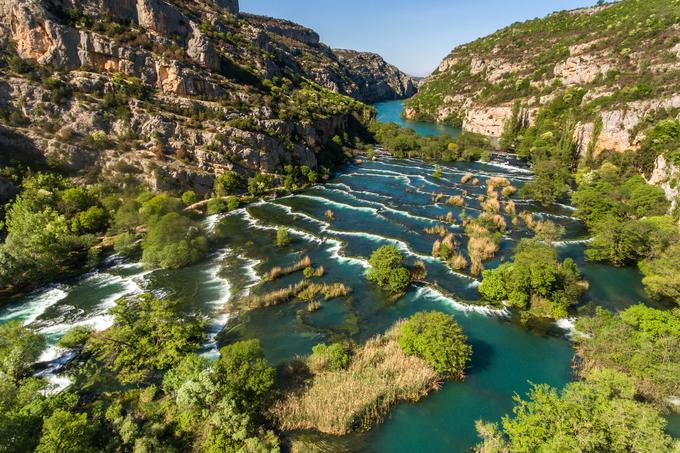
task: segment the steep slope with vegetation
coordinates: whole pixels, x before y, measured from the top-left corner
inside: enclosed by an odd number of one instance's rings
[[[101,245],[115,244],[118,251],[135,253],[143,233],[148,233],[142,244],[144,263],[173,269],[198,261],[207,249],[206,239],[190,215],[199,207],[211,213],[233,209],[240,203],[234,194],[263,195],[278,186],[290,190],[328,177],[330,168],[347,158],[346,151],[366,140],[373,111],[359,100],[391,99],[411,94],[410,79],[394,68],[381,75],[370,65],[387,66],[377,55],[346,64],[310,30],[283,20],[240,14],[237,1],[181,1],[137,0],[120,3],[107,0],[27,1],[0,0],[0,239],[6,239],[0,248],[0,291],[12,293],[81,271],[96,264]],[[154,199],[153,192],[167,192],[185,197]],[[213,194],[218,198],[200,201]]]
[[[514,24],[489,36],[454,49],[427,80],[419,94],[409,101],[407,116],[454,123],[469,130],[500,137],[508,120],[513,118],[513,106],[516,101],[521,105],[519,122],[527,126],[536,122],[536,112],[565,91],[578,88],[584,92],[582,115],[573,119],[578,123],[576,130],[584,153],[593,142],[594,151],[627,149],[639,143],[641,128],[655,116],[675,116],[680,105],[677,97],[680,68],[680,3],[674,0],[625,0],[592,8],[554,13],[545,18]]]
[[[172,2],[144,0],[125,2],[82,0],[6,1],[0,2],[0,19],[3,81],[0,85],[0,142],[3,146],[3,160],[12,161],[33,155],[32,165],[41,164],[93,178],[103,176],[123,184],[138,180],[157,190],[192,188],[201,196],[212,188],[214,176],[230,169],[243,174],[281,171],[285,164],[306,165],[313,169],[341,158],[334,136],[341,142],[361,132],[372,112],[343,93],[364,101],[405,96],[401,73],[391,74],[399,83],[377,78],[368,86],[362,65],[347,65],[310,30],[285,21],[248,15],[239,15],[237,2]],[[12,180],[3,177],[0,189],[5,200],[12,189]]]
[[[680,111],[680,26],[680,3],[675,0],[624,0],[592,8],[555,13],[545,18],[514,24],[491,35],[455,49],[428,79],[417,95],[407,102],[406,117],[453,123],[466,130],[500,138],[501,147],[515,150],[534,161],[540,182],[529,187],[531,196],[541,201],[551,201],[566,193],[570,181],[569,172],[575,169],[579,159],[590,163],[610,153],[636,150],[644,154],[644,173],[663,188],[669,199],[677,195],[674,182],[678,172],[672,157],[663,154],[675,149],[653,150],[645,141],[651,127],[663,120],[676,120]]]

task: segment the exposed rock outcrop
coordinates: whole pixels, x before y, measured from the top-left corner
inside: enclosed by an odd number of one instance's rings
[[[672,0],[640,3],[634,0],[623,0],[597,7],[554,13],[545,18],[514,24],[489,36],[454,49],[428,78],[415,96],[406,103],[406,115],[412,119],[423,119],[462,125],[464,129],[499,137],[515,102],[519,102],[526,111],[535,112],[569,90],[581,90],[583,115],[574,119],[579,122],[573,135],[580,155],[585,156],[590,149],[595,157],[604,150],[619,151],[637,148],[644,135],[644,124],[648,118],[675,117],[679,113],[680,73],[680,12]]]
[[[388,88],[394,80],[409,86],[396,68],[389,67],[384,82],[377,74],[367,83],[364,70],[347,65],[309,29],[286,21],[239,14],[237,0],[201,0],[193,2],[166,0],[0,0],[0,56],[16,63],[0,69],[0,120],[9,134],[0,134],[0,143],[6,153],[19,152],[16,143],[30,144],[49,165],[77,174],[97,172],[122,184],[143,182],[153,189],[193,189],[202,194],[211,190],[215,175],[231,170],[247,175],[257,172],[277,173],[288,163],[316,168],[342,156],[328,152],[332,138],[358,134],[371,114],[368,108],[352,99],[332,93],[328,89],[364,100],[395,96]],[[2,194],[13,189],[2,180]]]
[[[655,166],[652,174],[647,183],[660,186],[664,191],[667,199],[671,201],[671,211],[675,210],[680,202],[680,167],[667,160],[663,154],[658,156],[655,162]]]
[[[358,98],[370,103],[386,100],[401,99],[413,96],[418,89],[415,80],[402,72],[394,66],[389,64],[380,56],[374,53],[360,52],[350,50],[334,49],[335,53],[344,64],[349,67],[353,80],[358,87]]]

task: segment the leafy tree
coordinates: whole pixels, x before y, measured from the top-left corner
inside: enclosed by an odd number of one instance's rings
[[[228,171],[222,175],[218,176],[215,180],[214,186],[215,192],[218,196],[225,196],[235,194],[244,185],[239,175],[231,171]]]
[[[28,328],[23,326],[20,321],[11,321],[0,326],[0,374],[4,374],[16,381],[26,376],[36,360],[45,347],[45,340],[43,336],[34,332]]]
[[[207,252],[208,248],[207,240],[196,223],[177,213],[173,212],[165,215],[150,225],[146,236],[142,242],[142,261],[147,264],[164,268],[177,269],[196,262],[203,258]]]
[[[411,278],[410,273],[403,265],[404,257],[396,246],[384,246],[373,252],[369,260],[370,268],[367,276],[369,280],[374,282],[383,289],[392,293],[403,293],[409,287]]]
[[[139,208],[139,214],[141,218],[141,222],[145,222],[148,224],[156,223],[160,219],[165,216],[172,213],[179,213],[183,208],[182,201],[165,193],[155,195],[146,193],[139,196],[137,200],[141,205]]]
[[[182,194],[182,201],[186,206],[191,205],[197,202],[198,200],[198,195],[193,191],[187,191]]]
[[[275,370],[267,363],[262,349],[258,340],[239,341],[224,347],[220,351],[220,357],[214,365],[218,383],[224,396],[233,400],[241,412],[248,414],[254,414],[265,408],[272,398],[275,382]]]
[[[680,383],[677,378],[680,373],[680,309],[663,311],[640,305],[629,308],[617,315],[598,308],[593,318],[582,318],[578,320],[576,328],[582,335],[575,336],[577,353],[581,357],[583,366],[580,374],[588,376],[595,368],[612,368],[625,373],[635,379],[637,390],[643,397],[661,407],[666,406],[668,395],[676,395],[680,390]]]
[[[322,343],[315,345],[312,349],[312,354],[309,359],[310,363],[318,363],[318,368],[328,371],[337,371],[345,369],[349,366],[351,359],[351,350],[346,343],[337,342],[330,345],[327,345]]]
[[[673,441],[664,431],[666,423],[662,416],[650,406],[634,400],[634,388],[632,380],[624,375],[610,370],[597,370],[584,382],[569,383],[561,393],[546,385],[534,385],[527,401],[515,396],[516,405],[513,411],[514,417],[504,416],[501,431],[497,425],[478,423],[478,430],[483,437],[483,443],[477,446],[477,452],[535,452],[584,451],[622,453],[634,451],[672,452]]]
[[[248,179],[248,192],[254,195],[260,195],[266,191],[272,185],[272,180],[270,176],[262,173],[257,173],[255,176]]]
[[[287,228],[283,227],[281,227],[277,229],[276,238],[276,243],[278,247],[283,247],[287,246],[290,242],[290,238],[289,237]]]
[[[401,347],[405,352],[422,358],[437,371],[458,379],[463,379],[465,368],[471,357],[472,347],[467,343],[467,339],[462,330],[450,316],[440,312],[419,312],[414,315],[400,327],[398,340]]]
[[[18,381],[3,373],[0,373],[0,452],[4,453],[27,452],[34,451],[40,438],[39,434],[41,429],[43,416],[50,414],[45,394],[46,384],[44,380],[36,378],[28,378]]]
[[[107,330],[94,336],[87,344],[86,350],[90,351],[109,368],[117,372],[120,382],[125,383],[142,382],[180,362],[185,354],[196,351],[202,342],[204,335],[203,331],[204,321],[198,318],[180,314],[177,307],[177,302],[166,299],[158,299],[149,293],[140,296],[120,299],[110,311],[114,319],[114,325]]]
[[[496,302],[506,301],[509,305],[538,317],[558,318],[566,316],[568,308],[577,302],[585,287],[580,280],[580,274],[573,260],[568,258],[560,262],[554,249],[549,245],[533,240],[524,239],[520,242],[511,263],[506,263],[493,270],[483,271],[483,280],[479,290],[483,298]]]
[[[227,451],[270,452],[275,453],[279,451],[279,444],[276,435],[270,431],[255,432],[250,416],[239,411],[233,401],[224,398],[218,405],[214,413],[210,418],[208,434],[200,450],[210,453],[219,453]]]
[[[74,414],[58,408],[52,415],[45,420],[43,427],[39,445],[36,450],[37,453],[84,453],[96,451],[91,446],[91,439],[94,433],[93,427],[84,413]]]
[[[680,278],[678,278],[678,269],[680,269],[680,243],[675,243],[662,252],[657,257],[646,259],[638,264],[644,276],[643,281],[644,286],[651,295],[658,298],[666,298],[680,304]]]

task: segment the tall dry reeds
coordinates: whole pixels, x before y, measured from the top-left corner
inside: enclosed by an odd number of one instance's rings
[[[353,431],[368,429],[373,423],[380,422],[389,409],[399,401],[417,401],[433,390],[438,389],[441,383],[441,376],[422,359],[405,354],[397,342],[397,334],[400,324],[383,336],[375,337],[357,349],[347,370],[333,371],[323,371],[314,375],[311,381],[303,388],[286,395],[273,406],[272,413],[280,429],[286,431],[306,429],[314,429],[324,433],[335,435],[345,435]]]
[[[288,267],[284,268],[278,266],[271,269],[267,276],[267,280],[272,281],[284,276],[300,271],[306,268],[311,267],[312,263],[310,258],[306,256],[299,261]]]

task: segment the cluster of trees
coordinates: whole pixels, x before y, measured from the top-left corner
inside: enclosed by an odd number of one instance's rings
[[[120,205],[115,212],[112,231],[119,234],[115,237],[114,247],[118,253],[130,255],[135,254],[139,246],[142,251],[142,261],[149,266],[174,269],[194,263],[204,257],[208,250],[208,241],[199,224],[184,213],[184,203],[180,199],[167,194],[154,194],[145,192],[135,197],[119,200]],[[145,229],[146,233],[138,240],[140,229]]]
[[[141,247],[143,261],[151,266],[177,268],[196,262],[204,256],[208,248],[208,242],[199,224],[185,214],[183,201],[167,194],[154,194],[146,192],[140,194],[118,193],[113,188],[102,185],[80,186],[61,176],[51,173],[27,174],[23,180],[21,193],[8,205],[4,221],[4,241],[0,246],[0,289],[10,292],[15,292],[31,286],[43,284],[85,270],[97,264],[103,240],[114,235],[114,249],[124,255],[136,255]]]
[[[666,421],[651,405],[637,401],[634,380],[624,374],[608,369],[597,369],[592,372],[585,381],[570,383],[560,392],[546,385],[535,385],[529,393],[527,401],[517,396],[513,416],[505,416],[500,424],[477,422],[478,433],[483,440],[475,449],[480,453],[502,453],[510,451],[526,452],[595,451],[622,453],[634,451],[674,452],[680,445],[664,432]]]
[[[603,451],[620,452],[639,451],[672,452],[680,448],[680,441],[674,441],[665,432],[666,422],[660,412],[670,408],[669,398],[680,392],[680,383],[677,378],[680,374],[680,310],[664,311],[638,304],[616,315],[598,307],[594,317],[578,319],[574,338],[579,359],[579,373],[583,380],[569,384],[560,392],[545,385],[535,385],[530,392],[527,401],[517,396],[513,417],[505,416],[500,425],[478,421],[477,428],[483,442],[475,449],[481,453],[490,453],[512,451]]]
[[[383,246],[373,252],[369,260],[370,269],[367,274],[367,278],[378,285],[382,289],[393,294],[402,294],[407,290],[411,282],[411,272],[404,265],[404,257],[396,246]]]
[[[450,378],[463,379],[466,366],[471,359],[472,348],[467,342],[467,338],[458,324],[449,316],[440,312],[419,312],[404,322],[399,331],[398,341],[400,346],[407,354],[414,355],[423,359],[439,373]]]
[[[68,368],[75,382],[66,390],[54,396],[45,391],[48,387],[43,379],[30,376],[30,371],[44,345],[44,339],[16,322],[0,326],[0,351],[4,359],[0,363],[0,385],[3,397],[0,407],[1,451],[78,452],[103,451],[278,451],[278,440],[275,434],[266,428],[264,414],[274,397],[275,371],[266,361],[258,341],[245,341],[234,343],[221,349],[219,358],[213,363],[196,354],[204,339],[204,320],[186,314],[172,300],[159,300],[148,294],[119,301],[112,311],[114,325],[106,331],[95,333],[81,327],[71,331],[61,340],[60,346],[72,349],[77,355]]]
[[[95,247],[99,242],[96,236],[106,231],[110,221],[110,211],[100,187],[85,188],[76,186],[61,176],[47,173],[38,173],[26,177],[23,181],[21,193],[7,209],[5,220],[5,241],[0,247],[0,289],[19,290],[27,286],[45,283],[58,276],[81,270],[96,262],[98,251]]]
[[[574,261],[568,258],[560,262],[554,248],[536,240],[524,239],[518,245],[512,262],[503,264],[496,269],[484,271],[479,291],[483,298],[498,303],[507,301],[508,305],[530,315],[558,319],[566,316],[569,308],[577,302],[585,289],[585,283],[580,280],[580,273]]]
[[[386,123],[372,122],[370,130],[376,141],[394,156],[399,158],[408,157],[415,157],[428,160],[463,161],[490,160],[493,147],[488,139],[481,135],[469,132],[462,132],[454,137],[445,134],[437,136],[426,137],[417,134],[414,130],[402,127],[395,123]]]
[[[580,375],[587,376],[599,368],[612,368],[632,377],[635,381],[636,392],[640,397],[663,409],[669,406],[668,398],[679,394],[680,386],[680,312],[678,308],[669,311],[656,309],[641,305],[636,305],[616,315],[600,308],[593,317],[579,319],[575,327],[579,333],[575,338],[576,351],[581,361]]]
[[[524,129],[518,127],[517,117],[520,113],[519,107],[515,105],[514,114],[515,118],[507,123],[503,138],[504,144],[532,162],[535,178],[521,189],[524,195],[544,204],[549,204],[563,197],[569,192],[572,179],[571,174],[576,162],[575,150],[573,140],[573,132],[576,122],[576,114],[579,110],[585,91],[579,88],[571,89],[556,97],[548,104],[539,110],[534,126]]]
[[[640,152],[609,156],[597,169],[578,175],[579,185],[571,197],[577,209],[577,215],[584,220],[594,236],[586,252],[587,258],[597,261],[605,261],[617,266],[638,264],[644,275],[643,282],[649,293],[655,297],[677,300],[680,296],[680,285],[677,278],[677,271],[679,267],[680,233],[676,219],[669,214],[670,204],[661,188],[647,183],[639,174],[647,165],[644,159],[645,153],[653,153],[658,145],[657,140],[664,144],[673,143],[672,132],[674,128],[667,124],[660,129],[654,128]],[[677,139],[680,144],[680,126]]]

